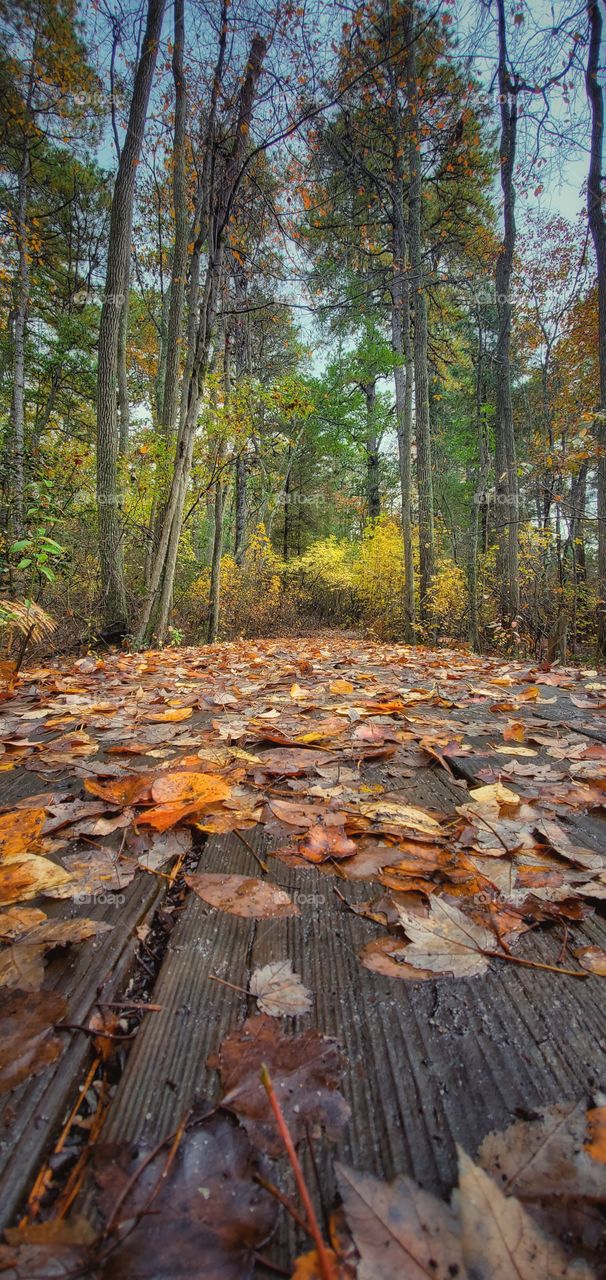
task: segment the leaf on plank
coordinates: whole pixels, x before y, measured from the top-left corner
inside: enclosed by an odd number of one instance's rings
[[[40,836],[45,819],[44,809],[34,808],[25,811],[21,809],[13,812],[0,815],[0,863],[7,863],[22,859],[23,855],[32,843]]]
[[[403,907],[398,907],[400,921],[412,944],[407,948],[406,959],[411,965],[438,973],[448,973],[455,977],[472,977],[486,973],[489,959],[483,954],[483,949],[494,950],[495,942],[494,935],[487,929],[473,921],[461,911],[442,898],[431,897],[429,904],[430,909],[428,918],[419,918]]]
[[[257,918],[294,916],[300,914],[299,909],[284,890],[268,881],[263,881],[254,877],[216,873],[194,873],[185,876],[185,880],[198,896],[210,905],[237,916]]]
[[[133,861],[119,857],[117,850],[100,845],[93,848],[85,848],[81,851],[63,858],[65,881],[60,881],[47,895],[56,898],[68,898],[78,894],[81,898],[92,897],[99,893],[120,892],[131,882],[138,867]]]
[[[56,992],[46,991],[32,993],[16,992],[0,992],[0,1094],[8,1092],[26,1078],[36,1075],[60,1056],[64,1041],[55,1034],[53,1026],[65,1017],[67,1010],[66,1000]]]
[[[4,941],[12,939],[26,932],[34,926],[47,919],[46,914],[38,908],[13,906],[4,912],[0,913],[0,940]]]
[[[515,1196],[506,1196],[496,1183],[459,1148],[459,1188],[455,1198],[460,1210],[463,1257],[468,1273],[475,1280],[537,1280],[538,1276],[556,1280],[595,1280],[595,1273],[583,1260],[571,1261],[557,1240],[543,1233]]]
[[[407,1280],[452,1280],[453,1276],[466,1280],[456,1215],[448,1205],[422,1189],[410,1178],[401,1175],[391,1184],[337,1162],[335,1168],[346,1219],[359,1254],[358,1280],[394,1280],[395,1276]]]
[[[254,1145],[272,1157],[282,1155],[283,1147],[260,1075],[261,1065],[266,1064],[276,1094],[295,1145],[305,1136],[307,1126],[322,1129],[331,1140],[335,1140],[351,1112],[338,1088],[344,1065],[340,1048],[335,1040],[312,1031],[287,1037],[270,1017],[260,1014],[252,1017],[224,1039],[217,1054],[210,1056],[208,1065],[217,1068],[225,1093],[220,1104],[239,1116]]]
[[[307,861],[314,863],[334,859],[350,858],[356,851],[356,844],[346,836],[344,828],[335,826],[325,826],[321,823],[311,826],[299,844],[298,851]]]
[[[308,1012],[312,1005],[311,994],[303,985],[299,976],[292,971],[292,961],[288,959],[275,961],[255,970],[250,980],[249,991],[256,999],[260,1010],[272,1017],[295,1016]]]
[[[164,1277],[216,1277],[222,1280],[249,1280],[255,1271],[255,1253],[269,1238],[276,1224],[277,1202],[254,1180],[260,1163],[243,1128],[225,1114],[216,1114],[184,1131],[168,1174],[163,1178],[168,1148],[160,1149],[153,1158],[139,1144],[132,1159],[128,1151],[97,1151],[95,1177],[101,1188],[105,1213],[110,1216],[118,1194],[122,1195],[129,1179],[133,1182],[119,1208],[119,1220],[134,1223],[102,1269],[103,1280],[157,1280],[160,1271]]]
[[[42,893],[55,895],[63,890],[67,890],[66,896],[71,896],[71,877],[69,873],[47,858],[26,854],[22,860],[11,861],[0,868],[0,905],[7,906],[36,896]]]
[[[419,981],[426,978],[435,978],[435,973],[428,969],[421,969],[408,962],[408,946],[399,939],[390,934],[378,938],[365,945],[359,953],[359,959],[366,968],[383,976],[411,981]]]
[[[573,949],[573,953],[582,967],[591,973],[600,976],[606,976],[606,951],[597,946],[587,946]]]
[[[531,1201],[552,1197],[575,1196],[595,1200],[606,1199],[606,1168],[593,1159],[586,1144],[588,1123],[585,1100],[573,1102],[562,1102],[544,1110],[533,1120],[516,1122],[501,1132],[490,1132],[480,1146],[477,1157],[478,1164],[492,1176],[504,1192]]]

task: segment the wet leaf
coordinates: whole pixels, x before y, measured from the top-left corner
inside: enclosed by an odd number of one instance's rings
[[[595,1274],[589,1266],[581,1261],[572,1262],[556,1240],[545,1235],[514,1196],[506,1197],[493,1180],[470,1160],[464,1151],[459,1148],[459,1189],[457,1197],[461,1218],[461,1239],[465,1264],[473,1280],[537,1280],[538,1275],[553,1280],[595,1280]]]
[[[7,1093],[28,1077],[37,1075],[60,1056],[65,1040],[54,1033],[54,1024],[62,1021],[67,1012],[66,1000],[56,992],[41,991],[37,993],[11,992],[0,991],[0,1093]]]
[[[237,916],[257,918],[291,916],[300,914],[299,910],[286,892],[270,882],[240,875],[225,875],[218,873],[193,873],[185,877],[186,883],[208,904]]]
[[[346,1218],[360,1256],[358,1280],[426,1280],[431,1277],[435,1280],[466,1280],[456,1215],[449,1206],[419,1187],[412,1179],[402,1176],[388,1184],[367,1173],[361,1173],[339,1162],[335,1168]]]
[[[316,824],[310,828],[298,847],[300,854],[308,861],[313,863],[325,861],[329,859],[339,859],[351,857],[356,851],[356,844],[346,836],[344,829],[336,826],[327,827],[321,824]]]
[[[36,839],[40,836],[44,822],[45,814],[43,809],[31,809],[26,811],[21,810],[0,815],[0,863],[8,863],[22,858],[23,854]]]
[[[254,1274],[255,1253],[271,1235],[276,1221],[276,1202],[253,1180],[259,1164],[244,1130],[225,1115],[218,1114],[189,1129],[183,1135],[168,1176],[162,1179],[167,1153],[165,1148],[146,1164],[147,1152],[139,1147],[134,1161],[120,1152],[104,1163],[97,1157],[96,1179],[105,1189],[103,1199],[106,1212],[111,1211],[112,1200],[139,1166],[142,1170],[120,1208],[120,1218],[136,1222],[101,1272],[102,1280],[156,1280],[160,1258],[162,1275],[188,1280],[210,1276],[228,1280],[246,1280]],[[139,1221],[136,1215],[146,1209]]]
[[[43,893],[57,893],[71,885],[72,880],[68,872],[48,859],[33,855],[26,855],[25,859],[11,861],[0,869],[0,905],[5,906],[31,898]],[[71,895],[69,888],[67,896]]]
[[[284,1149],[259,1075],[262,1064],[267,1066],[274,1089],[295,1144],[305,1136],[306,1126],[323,1130],[330,1139],[335,1139],[349,1115],[349,1108],[338,1089],[344,1064],[337,1042],[314,1031],[286,1036],[271,1018],[261,1014],[250,1018],[237,1030],[224,1039],[218,1052],[209,1059],[209,1065],[218,1069],[224,1093],[221,1104],[238,1115],[256,1147],[274,1157],[281,1155]]]
[[[596,946],[588,946],[574,949],[573,953],[583,968],[594,974],[601,976],[606,976],[606,951]]]
[[[397,908],[400,921],[411,942],[406,954],[407,961],[418,968],[431,970],[435,973],[449,973],[456,977],[471,977],[483,974],[488,966],[488,958],[482,954],[483,949],[494,949],[495,939],[493,933],[473,921],[456,907],[439,898],[431,897],[430,902],[430,913],[428,919],[420,919],[401,907]]]
[[[554,1197],[585,1197],[591,1200],[606,1200],[606,1168],[591,1158],[585,1146],[587,1135],[587,1117],[585,1101],[563,1102],[541,1112],[537,1118],[529,1121],[517,1121],[502,1132],[491,1133],[484,1139],[477,1156],[478,1163],[492,1176],[504,1192],[529,1201]]]
[[[271,1017],[295,1016],[307,1013],[312,1006],[311,994],[303,985],[299,976],[293,972],[291,960],[277,960],[269,963],[261,968],[256,969],[251,978],[249,986],[250,993],[256,997],[259,1009]]]
[[[407,955],[408,947],[403,941],[391,935],[386,935],[366,944],[359,953],[359,958],[362,964],[368,969],[383,976],[411,981],[419,981],[425,978],[435,978],[435,973],[428,969],[421,969],[408,962]]]

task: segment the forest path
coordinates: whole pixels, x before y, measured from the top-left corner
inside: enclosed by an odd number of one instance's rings
[[[0,954],[4,1127],[0,1141],[0,1200],[4,1227],[24,1208],[30,1221],[65,1214],[75,1200],[102,1232],[107,1210],[87,1181],[92,1159],[102,1162],[106,1188],[121,1177],[115,1143],[140,1154],[171,1138],[186,1115],[227,1095],[251,1151],[230,1153],[230,1137],[213,1132],[214,1162],[233,1183],[235,1163],[271,1156],[270,1179],[296,1200],[296,1189],[257,1079],[260,1062],[267,1061],[320,1211],[334,1199],[334,1156],[384,1180],[405,1172],[430,1191],[447,1196],[456,1180],[456,1143],[474,1157],[487,1133],[565,1101],[586,1106],[606,1073],[601,989],[606,971],[604,789],[606,749],[606,682],[593,673],[476,657],[462,651],[414,649],[333,633],[64,662],[25,671],[3,705],[0,835],[4,949]],[[236,1212],[231,1235],[212,1247],[244,1277],[265,1260],[289,1268],[306,1238],[285,1212],[267,1246],[272,1203],[258,1188],[248,1207],[259,1229],[252,1244]],[[163,1265],[138,1271],[142,1246],[137,1228],[112,1263],[111,1275],[177,1275],[165,1232]],[[557,1211],[568,1249],[595,1243],[602,1227],[563,1215]],[[83,1029],[95,1013],[111,1036],[91,1041]],[[220,1110],[206,1124],[228,1124]],[[199,1250],[195,1231],[183,1247]]]

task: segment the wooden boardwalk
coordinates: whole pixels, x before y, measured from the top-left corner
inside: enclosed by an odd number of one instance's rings
[[[116,1075],[100,1140],[153,1146],[171,1134],[194,1105],[217,1096],[217,1074],[207,1063],[225,1036],[254,1011],[255,1001],[244,993],[255,968],[288,957],[313,997],[313,1029],[337,1038],[345,1056],[344,1094],[352,1113],[336,1146],[318,1144],[316,1154],[324,1208],[334,1200],[334,1156],[384,1179],[409,1173],[426,1189],[447,1197],[456,1181],[456,1143],[474,1155],[486,1134],[561,1100],[589,1099],[606,1086],[606,1026],[602,977],[585,980],[495,961],[485,976],[455,980],[397,981],[366,969],[357,958],[361,948],[386,930],[347,908],[372,898],[378,886],[286,862],[273,854],[276,842],[260,824],[241,839],[236,833],[199,838],[189,869],[261,876],[247,844],[268,862],[268,879],[287,890],[300,909],[299,916],[264,920],[242,919],[207,906],[197,895],[184,889],[155,977],[148,982],[145,997],[160,1009],[145,1015]],[[64,920],[81,913],[114,923],[114,930],[76,948],[54,953],[44,985],[67,996],[69,1025],[85,1026],[100,1001],[127,999],[138,941],[137,927],[153,920],[171,889],[168,880],[139,871],[125,892],[125,903],[76,906],[69,900],[54,903],[49,913]],[[0,1226],[18,1222],[35,1179],[75,1103],[92,1056],[88,1037],[76,1030],[63,1033],[63,1053],[55,1063],[5,1097],[0,1145]],[[470,754],[449,760],[452,773],[435,762],[397,781],[397,801],[450,815],[466,796],[468,784],[484,782],[495,764],[481,707],[455,712],[467,720]],[[541,718],[606,743],[606,715],[587,715],[559,688],[556,703],[541,710]],[[0,802],[6,810],[48,785],[33,772],[17,769],[0,776]],[[516,954],[558,965],[562,931],[550,927],[533,932],[516,947]],[[286,1217],[265,1254],[276,1265],[287,1269],[307,1243]],[[575,809],[569,827],[588,849],[605,852],[603,809],[588,815]],[[576,927],[574,944],[606,947],[606,923],[599,909]],[[289,1021],[289,1030],[310,1029],[309,1014]],[[380,775],[378,763],[366,766],[368,785]],[[281,1186],[290,1189],[290,1171],[281,1170]],[[79,1195],[84,1205],[89,1194],[85,1181]],[[433,721],[449,712],[433,708]]]

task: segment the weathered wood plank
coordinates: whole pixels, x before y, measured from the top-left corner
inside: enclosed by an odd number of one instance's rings
[[[60,952],[48,968],[44,987],[56,990],[66,997],[68,1008],[66,1022],[87,1025],[97,1000],[112,998],[125,987],[137,944],[136,927],[150,916],[164,892],[165,881],[140,871],[124,892],[124,902],[91,902],[78,908],[69,901],[44,905],[49,915],[62,919],[83,915],[114,925],[111,931],[87,942]],[[0,1229],[11,1222],[54,1138],[68,1113],[90,1054],[90,1039],[81,1032],[61,1033],[64,1045],[61,1058],[38,1076],[25,1082],[3,1100],[2,1123],[0,1130]]]

